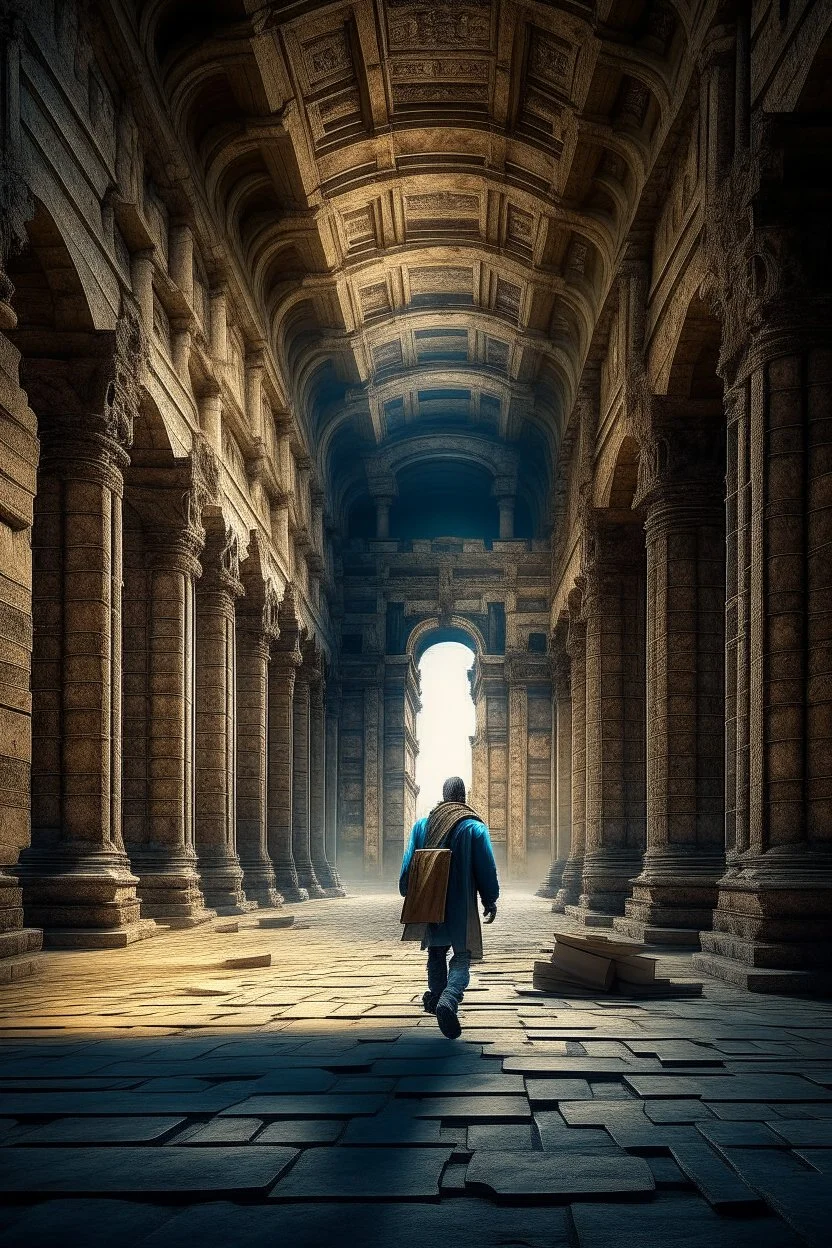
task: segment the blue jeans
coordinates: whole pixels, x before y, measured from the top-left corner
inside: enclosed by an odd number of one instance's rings
[[[447,957],[450,946],[429,947],[427,967],[428,989],[437,1004],[442,997],[444,1003],[457,1013],[470,979],[470,960],[471,956],[469,952],[454,953],[448,966]]]

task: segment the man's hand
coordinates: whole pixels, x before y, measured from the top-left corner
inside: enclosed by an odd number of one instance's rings
[[[488,908],[484,908],[483,915],[484,913],[484,922],[487,924],[491,924],[495,920],[497,913],[497,907],[496,904]]]

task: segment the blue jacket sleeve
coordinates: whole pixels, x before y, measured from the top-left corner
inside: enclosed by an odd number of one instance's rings
[[[406,896],[410,866],[416,846],[416,835],[419,821],[413,825],[408,843],[405,849],[401,869],[399,883],[399,890],[402,897]]]
[[[472,838],[472,861],[476,887],[483,905],[487,909],[496,904],[500,892],[496,866],[488,829],[484,823],[477,823]]]

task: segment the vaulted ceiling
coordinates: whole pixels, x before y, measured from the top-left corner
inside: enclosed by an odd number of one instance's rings
[[[596,321],[609,289],[660,139],[669,124],[696,0],[559,0],[354,0],[344,3],[215,0],[200,4],[154,0],[142,7],[143,34],[151,63],[175,124],[201,169],[210,203],[251,280],[285,375],[285,403],[296,414],[335,507],[365,496],[376,452],[413,436],[440,458],[444,434],[510,447],[538,530],[545,528],[547,502],[564,416],[570,409]]]

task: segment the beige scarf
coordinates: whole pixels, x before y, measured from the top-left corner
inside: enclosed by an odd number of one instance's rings
[[[429,814],[425,848],[439,848],[457,823],[466,818],[472,818],[482,822],[481,816],[472,808],[465,803],[449,801],[445,801],[438,803]]]

